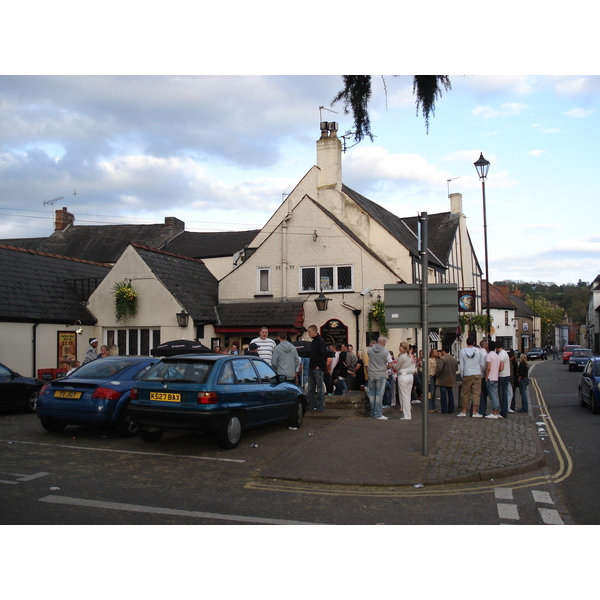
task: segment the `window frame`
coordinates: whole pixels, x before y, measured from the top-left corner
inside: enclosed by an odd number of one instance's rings
[[[354,292],[354,268],[353,264],[343,263],[341,264],[309,265],[300,266],[299,271],[299,294],[305,294],[318,293],[322,291],[330,293],[339,292],[343,292],[350,293]],[[314,275],[315,289],[303,288],[303,275],[306,270],[313,270]],[[350,269],[350,283],[349,287],[340,288],[339,278],[339,270],[346,268]],[[332,269],[332,284],[331,288],[320,285],[322,277],[321,272],[325,269]]]
[[[272,286],[271,267],[257,267],[256,293],[256,295],[272,295]],[[267,275],[267,290],[261,290],[261,273],[266,271]]]

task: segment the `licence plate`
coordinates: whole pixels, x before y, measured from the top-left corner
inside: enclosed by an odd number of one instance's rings
[[[78,399],[82,396],[82,392],[68,391],[54,391],[54,396],[59,398]]]
[[[153,401],[179,402],[181,402],[181,394],[176,393],[156,392],[150,392],[150,400]]]

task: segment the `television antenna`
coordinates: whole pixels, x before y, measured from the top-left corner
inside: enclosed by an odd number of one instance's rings
[[[449,183],[454,180],[460,178],[460,176],[457,176],[457,177],[450,179],[447,180],[448,192],[448,197],[450,196],[449,189]]]
[[[44,201],[43,204],[45,206],[52,205],[56,203],[58,201],[64,199],[64,195],[63,197],[59,197],[48,201]]]

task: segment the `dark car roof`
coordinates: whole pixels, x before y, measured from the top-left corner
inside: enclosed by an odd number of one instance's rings
[[[252,358],[256,360],[263,360],[259,357],[254,355],[248,355],[240,354],[236,355],[226,354],[215,354],[204,353],[200,354],[186,354],[176,355],[169,357],[162,357],[161,362],[176,362],[180,360],[190,360],[202,362],[215,362],[219,360],[247,358]]]

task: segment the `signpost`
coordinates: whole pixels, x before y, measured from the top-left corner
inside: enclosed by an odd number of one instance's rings
[[[393,284],[384,286],[384,296],[386,323],[386,328],[416,328],[422,330],[423,368],[422,405],[422,455],[428,457],[428,409],[429,375],[427,350],[429,346],[429,327],[458,327],[458,286],[454,284],[428,284],[428,228],[427,213],[420,213],[419,218],[419,252],[421,264],[421,284]]]

